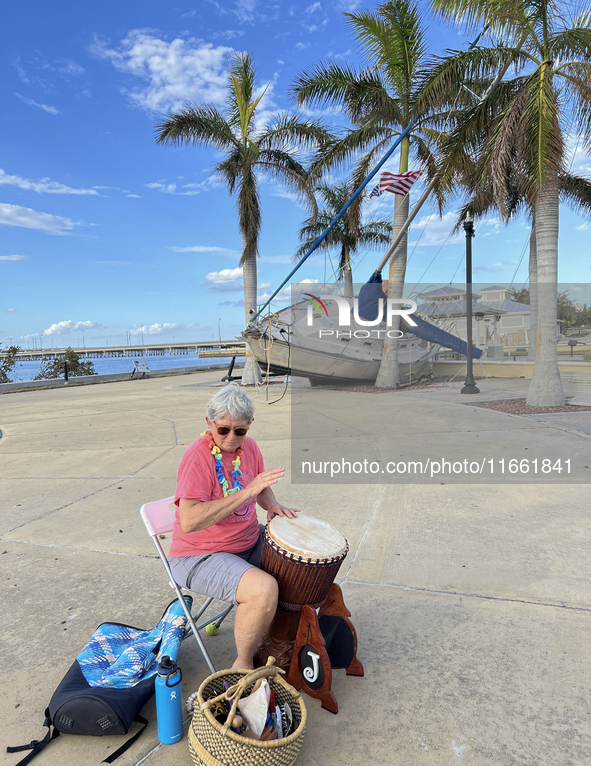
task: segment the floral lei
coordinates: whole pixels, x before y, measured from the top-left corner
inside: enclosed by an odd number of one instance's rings
[[[210,429],[208,429],[200,435],[206,438],[212,454],[214,458],[215,469],[218,481],[223,491],[224,498],[244,488],[239,479],[242,474],[240,468],[242,452],[242,447],[238,447],[236,451],[236,458],[232,462],[234,469],[230,472],[233,478],[234,484],[233,488],[229,488],[228,481],[224,476],[221,450],[215,443]]]

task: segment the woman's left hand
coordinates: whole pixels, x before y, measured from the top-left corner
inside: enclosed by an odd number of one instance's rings
[[[269,522],[276,516],[285,516],[289,518],[296,518],[298,513],[300,512],[300,509],[288,508],[280,504],[276,504],[271,508],[267,512],[267,522]]]

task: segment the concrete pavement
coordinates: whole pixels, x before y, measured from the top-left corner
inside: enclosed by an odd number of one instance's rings
[[[256,417],[252,430],[269,467],[284,465],[288,473],[275,492],[280,500],[335,524],[352,546],[339,578],[359,636],[359,656],[365,667],[365,678],[353,678],[335,670],[333,688],[341,709],[335,718],[308,697],[309,727],[297,765],[338,766],[362,763],[401,766],[469,764],[552,766],[591,764],[591,578],[589,492],[588,485],[368,485],[290,485],[290,395],[269,407],[262,389],[255,395]],[[42,737],[43,711],[57,683],[101,621],[118,621],[147,628],[154,625],[173,596],[138,513],[141,503],[174,494],[176,469],[186,447],[202,430],[205,406],[220,373],[1,395],[0,401],[0,553],[3,617],[0,627],[4,688],[0,705],[2,720],[2,763],[16,764],[20,754],[6,755],[4,747]],[[373,411],[389,400],[403,406],[406,423],[424,423],[426,406],[438,424],[428,446],[444,450],[467,425],[482,436],[505,429],[510,440],[531,426],[529,419],[458,405],[452,393],[445,402],[417,391],[376,395],[349,393]],[[63,736],[35,759],[38,766],[98,763],[124,741],[116,737],[88,738]],[[186,741],[167,747],[157,745],[154,700],[144,709],[151,727],[117,764],[190,765]],[[590,436],[571,414],[572,428],[553,428],[551,415],[535,427],[536,443],[562,441],[566,450],[591,453]],[[181,648],[184,696],[195,690],[208,672],[191,638]],[[230,619],[217,637],[206,639],[217,667],[228,667],[234,659]],[[493,399],[509,382],[478,381]],[[322,429],[310,430],[311,441],[326,438]]]

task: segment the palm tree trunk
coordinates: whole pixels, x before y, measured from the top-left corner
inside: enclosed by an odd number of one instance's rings
[[[535,206],[535,218],[538,290],[538,311],[536,353],[536,360],[527,398],[527,404],[533,406],[559,406],[564,404],[565,400],[559,372],[557,356],[557,285],[559,206],[559,194],[555,183],[550,183],[540,190]]]
[[[389,389],[396,388],[400,382],[400,377],[398,361],[398,345],[396,337],[385,337],[381,363],[375,383],[376,388]],[[388,298],[399,299],[403,297],[407,260],[408,229],[407,229],[390,259],[389,282]],[[409,194],[402,196],[396,196],[394,219],[392,234],[392,242],[402,229],[409,215]],[[401,153],[399,171],[401,173],[408,171],[409,145],[408,139],[406,137],[401,144]],[[399,328],[401,318],[397,315],[393,317],[391,328],[386,328],[386,331],[392,331],[393,336]]]
[[[245,326],[247,326],[256,312],[257,302],[257,266],[256,255],[252,255],[243,262],[243,279],[245,306]],[[254,385],[262,380],[259,366],[253,356],[251,349],[247,344],[245,363],[242,378],[242,385]],[[246,243],[243,235],[243,248],[246,248]]]
[[[536,361],[537,347],[538,302],[537,265],[536,234],[535,225],[535,221],[533,221],[530,237],[529,272],[530,308],[530,323],[529,338],[528,361]]]
[[[385,337],[381,363],[375,384],[377,388],[389,389],[396,388],[400,381],[398,358],[398,345],[396,337]],[[388,297],[394,299],[402,299],[404,287],[407,258],[408,233],[406,232],[392,256],[390,263]],[[393,230],[393,238],[397,235],[408,217],[409,209],[409,194],[405,196],[397,196],[396,200]],[[394,316],[392,320],[392,326],[385,331],[392,331],[392,336],[399,328],[400,316]],[[400,328],[403,332],[406,327]]]

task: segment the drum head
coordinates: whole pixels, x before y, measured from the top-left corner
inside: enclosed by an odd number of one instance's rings
[[[271,537],[279,546],[297,555],[312,559],[330,559],[344,553],[347,547],[347,541],[341,533],[327,522],[300,513],[296,518],[277,516],[269,523],[268,530]]]

